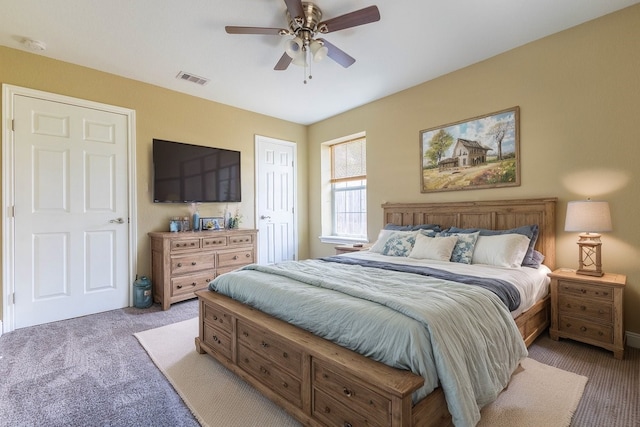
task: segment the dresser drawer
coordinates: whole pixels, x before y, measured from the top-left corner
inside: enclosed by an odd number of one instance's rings
[[[231,314],[218,307],[213,307],[207,304],[204,304],[203,313],[203,317],[205,322],[210,324],[231,334],[232,328],[232,323],[233,319]]]
[[[253,351],[244,345],[241,344],[237,346],[237,364],[248,373],[291,403],[300,408],[302,407],[301,386],[301,380],[278,368],[270,361],[258,355]]]
[[[218,265],[223,268],[228,266],[239,265],[243,265],[250,264],[254,262],[254,253],[253,249],[243,249],[234,251],[222,252],[218,253]]]
[[[363,382],[338,368],[334,367],[330,367],[314,359],[312,363],[312,376],[314,395],[319,390],[326,394],[332,399],[344,406],[365,415],[369,421],[376,420],[377,425],[386,425],[390,423],[391,402],[387,399],[374,391],[364,386]],[[360,423],[351,423],[354,425],[360,425]]]
[[[215,236],[213,237],[209,237],[203,238],[202,243],[202,245],[204,249],[211,248],[216,248],[223,247],[227,246],[227,236]]]
[[[314,389],[312,400],[312,417],[315,418],[324,425],[331,426],[387,426],[391,424],[384,419],[375,418],[377,414],[371,413],[361,413],[340,403],[321,390]]]
[[[592,285],[569,281],[559,280],[558,283],[558,291],[559,295],[578,295],[582,297],[593,298],[609,301],[613,301],[613,290],[609,287]]]
[[[573,335],[577,337],[587,338],[591,340],[608,344],[613,343],[613,325],[605,325],[577,318],[564,315],[560,315],[559,320],[559,331],[564,333]]]
[[[237,338],[238,342],[264,358],[269,360],[284,368],[293,375],[300,377],[302,372],[302,355],[300,351],[292,347],[290,343],[273,337],[265,331],[246,323],[238,319],[237,326]]]
[[[249,245],[253,243],[253,234],[236,234],[229,236],[229,245]]]
[[[177,252],[192,249],[200,249],[200,238],[184,238],[182,239],[175,239],[171,240],[170,244],[170,248],[171,252]]]
[[[176,256],[177,255],[171,256],[171,274],[174,275],[184,274],[207,269],[215,269],[215,254],[206,252],[208,253],[201,253],[187,254]]]
[[[204,340],[205,344],[216,351],[231,360],[232,354],[232,341],[229,334],[216,327],[211,326],[205,322],[204,327]]]
[[[584,298],[572,297],[561,294],[558,300],[558,307],[561,314],[564,314],[581,317],[585,317],[589,319],[598,319],[608,323],[613,322],[613,309],[612,304],[601,301],[595,301]]]
[[[171,279],[171,286],[172,296],[184,295],[185,294],[192,293],[198,290],[207,288],[208,284],[214,277],[214,270],[203,272],[196,274],[175,277]]]

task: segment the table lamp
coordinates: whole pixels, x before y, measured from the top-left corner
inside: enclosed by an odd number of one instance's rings
[[[600,232],[612,231],[612,225],[610,211],[608,202],[604,201],[593,201],[589,199],[580,201],[568,201],[565,224],[565,231],[576,232],[580,232],[578,244],[579,250],[579,267],[576,271],[577,274],[589,275],[599,277],[603,276],[601,257],[601,247]]]

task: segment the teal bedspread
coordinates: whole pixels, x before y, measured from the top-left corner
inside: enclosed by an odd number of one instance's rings
[[[412,396],[415,403],[441,384],[456,426],[475,426],[480,418],[480,408],[494,400],[507,383],[521,360],[527,356],[527,350],[511,314],[497,296],[483,288],[414,274],[353,265],[346,265],[316,260],[306,260],[266,266],[250,265],[238,271],[221,275],[210,284],[210,289],[235,299],[359,353],[397,368],[409,370],[425,378],[425,385]]]

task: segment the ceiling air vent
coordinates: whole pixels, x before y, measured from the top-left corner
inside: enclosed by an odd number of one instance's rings
[[[196,84],[204,86],[205,85],[209,82],[209,79],[208,79],[194,75],[195,74],[188,73],[181,71],[176,77],[177,79],[182,80],[188,81]]]

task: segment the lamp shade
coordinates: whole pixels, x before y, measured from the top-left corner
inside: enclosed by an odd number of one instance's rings
[[[313,58],[315,62],[318,62],[324,59],[328,54],[328,48],[318,41],[316,40],[315,40],[311,42],[310,47],[312,55]]]
[[[288,56],[289,56],[293,59],[299,58],[302,54],[303,41],[298,36],[293,39],[287,40],[285,43],[285,50]]]
[[[609,204],[605,201],[600,201],[585,200],[581,201],[568,201],[565,224],[565,231],[576,232],[603,232],[612,231],[612,225]]]

